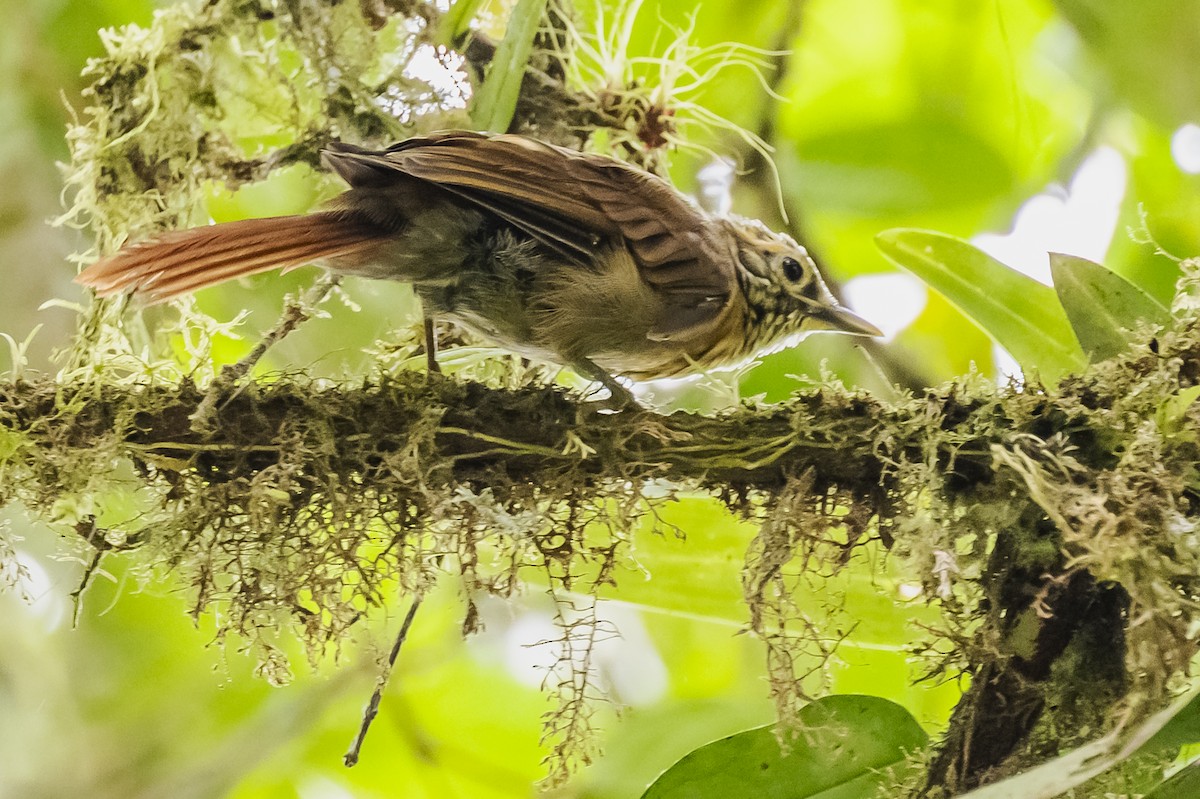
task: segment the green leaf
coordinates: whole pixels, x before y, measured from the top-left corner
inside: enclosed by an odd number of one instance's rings
[[[1101,265],[1080,257],[1052,252],[1050,262],[1055,289],[1079,342],[1093,362],[1115,356],[1126,350],[1130,342],[1130,334],[1142,320],[1164,326],[1171,324],[1172,317],[1166,308],[1123,277]]]
[[[1173,437],[1184,431],[1182,423],[1190,407],[1200,396],[1200,386],[1191,386],[1167,397],[1162,402],[1156,412],[1156,423],[1161,433],[1166,436]]]
[[[1200,743],[1200,694],[1195,694],[1193,698],[1174,713],[1170,718],[1144,745],[1144,751],[1163,751],[1167,752],[1178,750],[1181,746]]]
[[[502,132],[508,129],[514,113],[521,85],[537,31],[548,0],[519,0],[509,19],[504,38],[498,48],[485,80],[476,95],[470,115],[477,130]]]
[[[805,707],[799,714],[803,729],[787,757],[782,754],[772,725],[753,729],[717,741],[693,751],[661,775],[643,795],[643,799],[727,799],[731,797],[755,797],[759,799],[801,799],[818,796],[822,799],[856,799],[875,796],[880,787],[897,779],[884,770],[903,768],[906,756],[927,747],[928,737],[908,711],[892,702],[870,696],[844,695],[822,698]]]
[[[451,6],[442,19],[439,34],[439,39],[443,44],[454,45],[469,29],[470,24],[483,4],[483,0],[457,0]]]
[[[876,244],[887,258],[920,278],[973,319],[1000,344],[1007,349],[1026,371],[1036,370],[1044,380],[1052,381],[1071,371],[1082,369],[1086,362],[1067,317],[1052,289],[1010,268],[963,240],[936,232],[911,229],[892,229],[876,235]]]
[[[1188,765],[1146,794],[1144,799],[1194,799],[1200,795],[1200,761],[1194,761]]]

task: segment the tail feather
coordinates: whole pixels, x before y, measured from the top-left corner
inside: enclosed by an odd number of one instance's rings
[[[77,282],[94,289],[100,297],[129,292],[138,294],[155,303],[231,279],[274,269],[290,269],[320,260],[365,251],[377,245],[386,234],[380,227],[368,221],[336,212],[324,212],[307,215],[247,220],[167,233],[127,247],[91,265],[76,277]]]

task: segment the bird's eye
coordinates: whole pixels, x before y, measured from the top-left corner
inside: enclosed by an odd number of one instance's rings
[[[784,275],[790,282],[798,282],[804,277],[804,270],[802,264],[795,258],[789,256],[782,259],[781,266]]]

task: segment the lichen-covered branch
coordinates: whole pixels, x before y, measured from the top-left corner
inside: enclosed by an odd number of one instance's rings
[[[206,429],[197,432],[192,417],[206,392],[189,384],[130,385],[23,382],[0,387],[4,501],[15,499],[78,531],[98,547],[143,548],[149,560],[180,572],[195,590],[197,613],[216,600],[229,605],[232,629],[247,633],[263,615],[300,622],[316,648],[336,639],[394,576],[416,588],[439,570],[456,570],[472,588],[507,594],[525,566],[543,569],[570,590],[602,581],[644,505],[642,485],[710,492],[767,523],[753,551],[746,583],[753,627],[783,648],[793,639],[772,636],[796,619],[787,606],[787,582],[808,571],[829,570],[864,538],[877,536],[921,568],[952,619],[982,620],[989,634],[962,630],[967,664],[988,648],[992,659],[1022,663],[1026,679],[1045,679],[1051,662],[1073,633],[1040,628],[1079,581],[1120,585],[1131,606],[1128,655],[1143,689],[1158,694],[1193,652],[1189,625],[1196,615],[1200,553],[1192,546],[1197,455],[1195,408],[1177,401],[1200,377],[1200,343],[1192,326],[1055,389],[954,385],[894,405],[829,387],[770,409],[741,409],[717,417],[593,412],[555,389],[496,390],[435,375],[406,374],[348,387],[287,380],[249,386],[220,399]],[[958,578],[935,570],[938,552],[955,558]],[[584,535],[603,522],[611,533]]]

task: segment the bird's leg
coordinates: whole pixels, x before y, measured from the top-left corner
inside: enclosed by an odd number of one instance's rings
[[[601,384],[609,390],[611,395],[607,405],[616,411],[627,408],[638,408],[638,403],[632,393],[613,376],[587,358],[581,358],[571,363],[571,367],[582,376]]]
[[[427,373],[441,373],[440,365],[437,360],[438,348],[438,340],[435,325],[435,320],[433,316],[425,315],[423,318]]]

